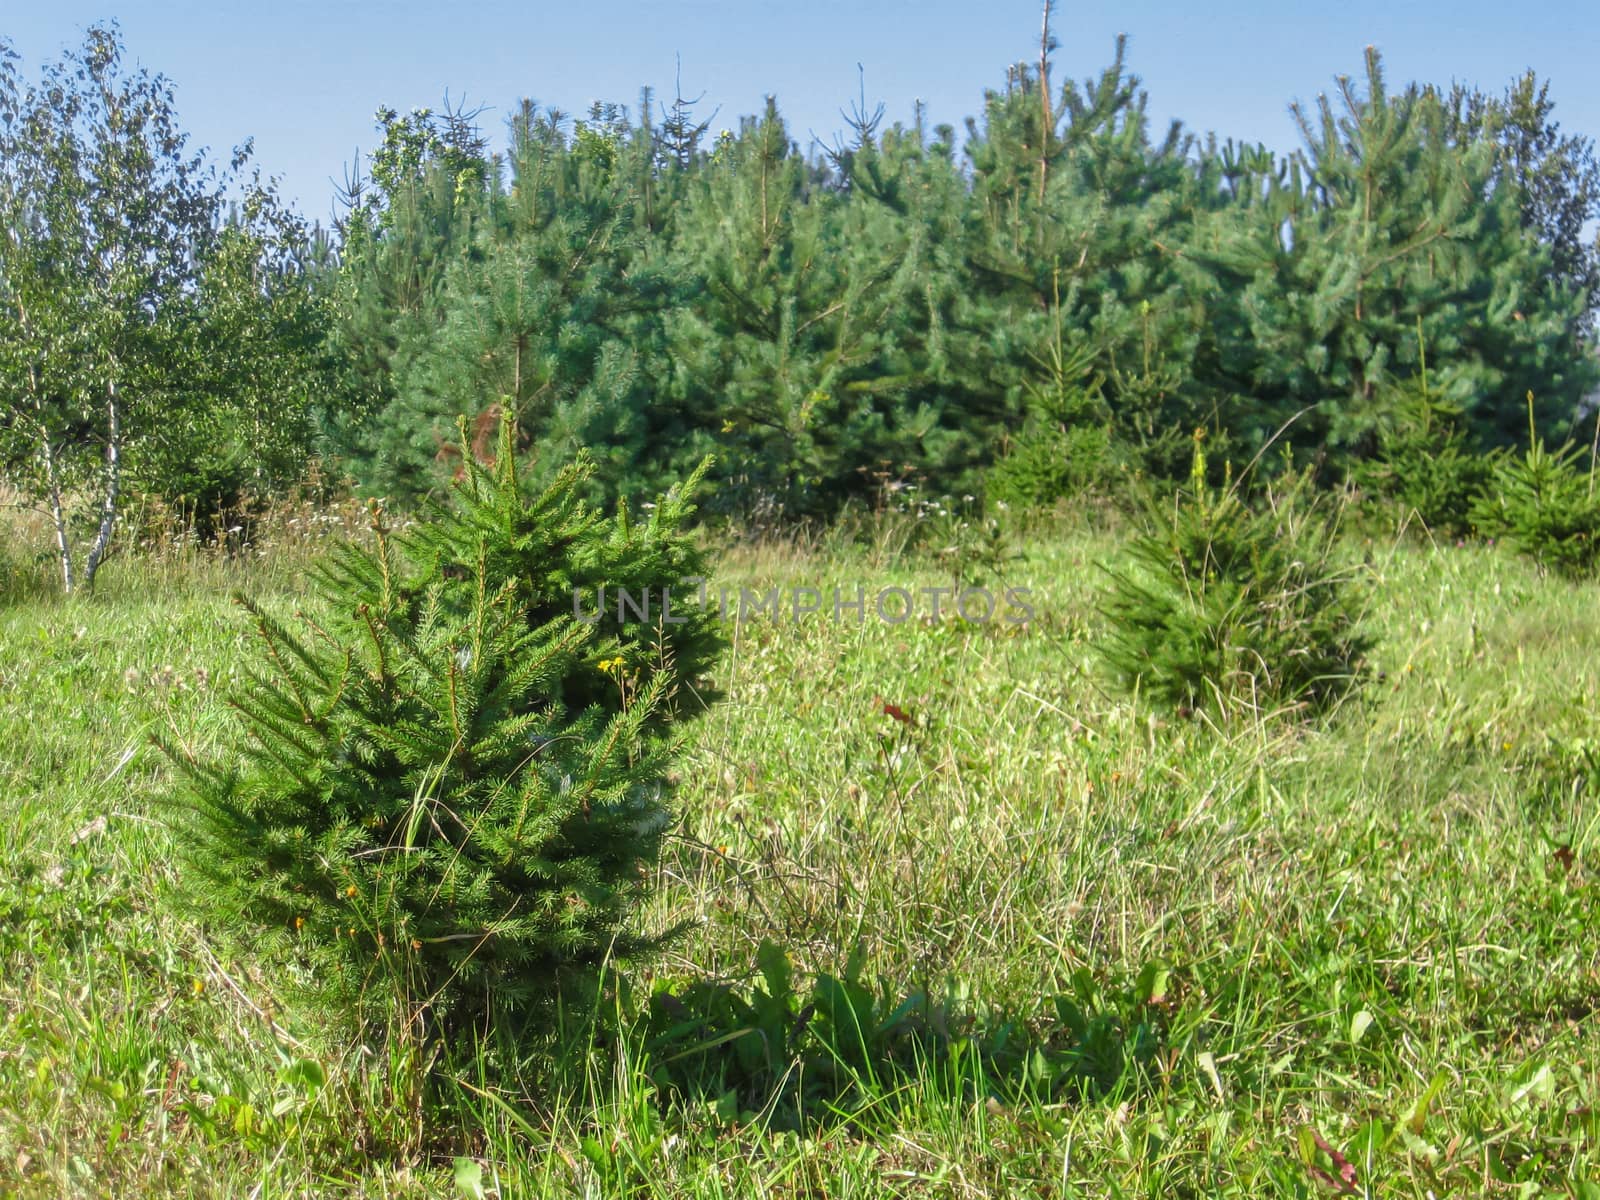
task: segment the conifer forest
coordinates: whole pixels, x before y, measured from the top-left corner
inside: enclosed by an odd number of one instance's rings
[[[59,59],[25,60],[0,31],[0,1197],[557,1196],[1600,1197],[1600,163],[1593,138],[1560,123],[1560,88],[1532,69],[1493,89],[1390,78],[1372,46],[1293,113],[1300,144],[1274,149],[1155,120],[1123,39],[1089,79],[1064,77],[1051,4],[961,128],[847,97],[841,136],[803,145],[776,98],[742,118],[648,90],[576,113],[506,97],[509,107],[380,107],[323,220],[302,214],[246,137],[222,155],[188,136],[174,81],[130,57],[116,24],[94,25]]]

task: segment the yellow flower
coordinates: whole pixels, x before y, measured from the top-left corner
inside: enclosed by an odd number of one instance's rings
[[[351,885],[346,888],[344,893],[347,898],[353,898],[357,893],[358,889],[353,885]]]
[[[296,916],[294,920],[294,926],[297,932],[303,929],[305,923],[304,918],[300,916]]]
[[[204,982],[197,978],[192,981],[192,991],[194,995],[200,995],[204,989]]]

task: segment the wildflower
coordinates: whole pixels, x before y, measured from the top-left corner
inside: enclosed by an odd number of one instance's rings
[[[297,932],[303,929],[305,923],[304,918],[300,916],[296,916],[294,920],[294,927]]]
[[[344,893],[347,898],[352,898],[356,895],[358,890],[355,885],[351,885],[346,888]]]
[[[191,985],[193,994],[197,996],[203,992],[204,988],[204,983],[201,979],[197,978],[193,980]]]

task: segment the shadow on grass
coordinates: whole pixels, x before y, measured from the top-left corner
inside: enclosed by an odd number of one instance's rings
[[[1086,969],[1076,973],[1066,993],[1042,998],[1038,1013],[1026,1016],[982,1010],[956,988],[941,997],[864,982],[855,958],[841,976],[823,974],[802,988],[784,951],[768,941],[758,953],[761,982],[743,986],[710,980],[657,988],[644,1002],[626,1000],[640,1015],[632,1033],[636,1070],[648,1078],[661,1098],[688,1111],[712,1111],[723,1121],[787,1130],[858,1123],[898,1107],[898,1098],[934,1092],[950,1100],[1050,1103],[1102,1100],[1127,1095],[1146,1078],[1168,1033],[1164,1000],[1168,974],[1164,964],[1152,964],[1124,987],[1106,987]]]

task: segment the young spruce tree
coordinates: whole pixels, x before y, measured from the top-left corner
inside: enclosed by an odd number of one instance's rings
[[[1286,713],[1317,716],[1330,711],[1365,680],[1370,636],[1363,627],[1363,592],[1354,569],[1341,565],[1337,542],[1339,514],[1308,498],[1309,473],[1285,476],[1282,486],[1267,488],[1265,505],[1251,507],[1230,475],[1221,490],[1211,487],[1202,430],[1195,430],[1190,481],[1168,503],[1146,496],[1148,528],[1129,544],[1134,571],[1112,573],[1100,607],[1111,628],[1100,646],[1101,656],[1121,684],[1161,706],[1184,712],[1203,710],[1220,723]]]
[[[507,421],[492,471],[471,458],[452,500],[403,532],[389,531],[375,508],[373,549],[348,546],[311,575],[316,598],[293,629],[241,597],[258,633],[259,664],[234,702],[241,736],[229,761],[205,763],[169,749],[189,784],[173,805],[185,838],[185,879],[224,927],[285,958],[322,1001],[352,1009],[367,1026],[421,1041],[528,1012],[605,960],[652,944],[629,926],[670,820],[671,724],[701,706],[692,689],[721,644],[709,614],[686,603],[663,621],[660,592],[703,572],[699,553],[681,530],[699,474],[665,496],[646,523],[598,513],[578,499],[589,465],[580,460],[531,502],[519,486]],[[629,609],[595,620],[595,591],[601,584],[655,597],[648,621]]]

